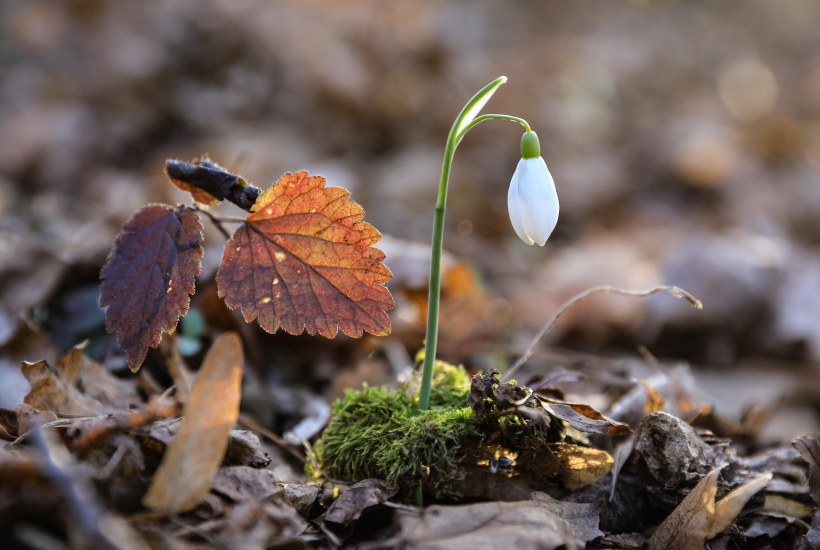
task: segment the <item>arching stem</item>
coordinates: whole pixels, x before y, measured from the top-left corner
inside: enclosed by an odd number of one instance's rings
[[[454,154],[458,144],[466,133],[477,124],[487,119],[503,119],[521,123],[530,132],[530,128],[525,120],[513,116],[494,114],[475,117],[499,86],[506,81],[506,77],[500,77],[483,88],[465,106],[455,121],[447,139],[435,211],[433,231],[427,324],[422,379],[419,394],[418,411],[428,410],[437,345],[440,303],[442,245],[443,241],[445,210],[449,178]]]

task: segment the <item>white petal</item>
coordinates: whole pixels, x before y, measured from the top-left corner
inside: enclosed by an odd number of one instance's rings
[[[558,220],[559,206],[558,199],[553,180],[542,157],[531,159],[521,160],[527,165],[520,178],[518,188],[518,199],[525,232],[536,243],[543,246],[554,229]]]
[[[524,159],[521,159],[512,178],[508,195],[508,207],[509,213],[513,227],[518,236],[527,244],[531,245],[535,242],[528,237],[524,229],[523,219],[522,219],[519,206],[519,197],[518,192],[519,182],[522,170],[522,163],[524,163]]]

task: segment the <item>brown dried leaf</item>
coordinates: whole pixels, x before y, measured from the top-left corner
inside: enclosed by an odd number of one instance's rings
[[[18,429],[18,435],[25,434],[31,430],[43,425],[57,420],[56,414],[50,411],[39,411],[24,403],[17,406],[15,411]]]
[[[596,433],[612,435],[624,435],[632,432],[628,425],[608,418],[588,405],[582,404],[561,402],[545,398],[540,398],[544,408],[554,416],[566,421],[577,430],[586,433]]]
[[[614,460],[606,451],[587,447],[562,443],[549,444],[549,449],[527,450],[519,452],[515,460],[517,468],[531,471],[547,479],[558,481],[571,490],[576,490],[595,482],[601,479],[611,472]]]
[[[88,344],[88,340],[69,350],[59,358],[57,369],[61,378],[68,384],[78,388],[87,397],[101,403],[110,412],[129,410],[132,406],[141,404],[142,400],[134,384],[116,377],[85,356],[84,351]]]
[[[376,229],[362,220],[364,212],[358,204],[347,201],[350,193],[339,187],[325,187],[325,178],[301,172],[286,174],[256,202],[246,220],[227,243],[217,278],[220,295],[230,309],[240,307],[247,323],[257,318],[261,327],[272,334],[280,327],[292,334],[306,332],[334,338],[339,327],[348,336],[359,337],[363,330],[375,335],[390,334],[390,322],[385,312],[393,307],[393,298],[383,285],[391,278],[391,273],[382,263],[385,254],[372,247],[382,236]]]
[[[761,476],[737,488],[715,504],[718,476],[725,465],[716,468],[707,474],[658,528],[648,542],[648,550],[702,550],[707,540],[713,538],[733,522],[748,500],[758,492],[766,487],[771,474]]]
[[[398,487],[387,484],[383,480],[373,479],[366,479],[353,485],[338,498],[330,507],[325,515],[325,521],[341,524],[346,527],[356,520],[360,518],[365,509],[382,503],[386,501],[397,493]]]
[[[102,278],[100,307],[108,307],[106,314],[106,328],[108,332],[117,331],[119,345],[126,353],[129,367],[135,372],[142,364],[149,347],[157,348],[162,334],[175,328],[180,315],[184,316],[188,309],[189,297],[194,291],[194,279],[200,272],[202,229],[197,214],[192,208],[181,205],[174,209],[166,205],[149,205],[136,212],[125,224],[115,241],[107,262],[101,273]]]
[[[614,462],[612,469],[612,477],[609,501],[612,502],[615,496],[615,490],[618,476],[622,468],[630,456],[634,447],[635,437],[633,433],[626,439],[618,444],[615,449],[613,458]]]
[[[639,533],[631,533],[629,534],[608,535],[591,542],[587,547],[592,550],[604,549],[615,550],[642,550],[647,542],[645,537]]]
[[[398,516],[401,527],[400,540],[408,547],[416,549],[467,550],[497,550],[501,548],[513,548],[517,550],[552,550],[564,546],[569,549],[583,548],[587,542],[604,534],[598,528],[600,510],[603,500],[595,504],[578,504],[558,501],[543,493],[534,492],[530,501],[510,502],[494,502],[455,506],[430,506],[421,514],[401,511]]]
[[[143,499],[144,505],[157,511],[176,513],[188,511],[196,507],[210,490],[213,478],[216,473],[228,447],[230,430],[238,418],[243,360],[242,345],[239,336],[232,331],[218,337],[207,354],[193,386],[184,410],[184,416],[178,433],[167,451],[146,495]]]
[[[272,460],[265,452],[257,436],[252,432],[245,430],[230,429],[228,447],[223,457],[222,466],[249,466],[255,468],[265,468]],[[138,441],[144,446],[160,454],[164,454],[167,449],[178,435],[182,425],[182,418],[172,418],[155,422],[146,430],[141,430],[136,436]]]
[[[644,380],[639,380],[638,382],[646,394],[646,402],[644,405],[643,409],[646,414],[650,414],[662,411],[663,407],[664,399],[657,390]]]
[[[221,468],[214,477],[213,490],[237,502],[263,501],[272,495],[282,492],[274,477],[273,472],[269,470],[260,470],[245,466]]]
[[[205,155],[200,160],[190,163],[173,160],[166,161],[166,173],[174,185],[183,190],[191,193],[195,201],[207,205],[213,205],[227,199],[248,211],[257,198],[260,192],[258,188],[251,186],[240,177],[232,174],[211,160]]]
[[[301,516],[307,517],[318,498],[321,491],[321,486],[317,485],[305,485],[294,483],[282,484],[286,497],[288,501]]]
[[[32,388],[24,399],[24,403],[40,411],[50,411],[57,414],[68,415],[95,416],[107,412],[101,403],[85,396],[74,386],[65,382],[55,370],[45,361],[30,363],[24,361],[20,364],[22,372]]]
[[[809,464],[810,472],[809,482],[811,499],[817,504],[820,504],[820,442],[812,437],[806,436],[802,436],[793,441],[793,446],[797,449],[804,460]]]

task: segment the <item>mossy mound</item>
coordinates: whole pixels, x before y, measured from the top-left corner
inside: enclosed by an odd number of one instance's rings
[[[412,490],[419,484],[423,467],[437,472],[437,485],[442,487],[455,476],[458,470],[457,451],[464,436],[478,434],[479,421],[467,404],[470,391],[470,377],[463,368],[436,361],[429,411],[417,412],[417,392],[406,387],[397,391],[390,391],[385,388],[365,388],[360,391],[347,390],[345,398],[333,404],[333,416],[316,447],[316,455],[322,470],[332,477],[352,482],[369,478],[380,478]],[[322,477],[308,464],[308,478]]]

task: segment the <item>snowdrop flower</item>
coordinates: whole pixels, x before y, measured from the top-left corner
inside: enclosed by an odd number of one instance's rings
[[[540,155],[540,144],[535,132],[529,131],[523,135],[521,143],[522,157],[512,178],[508,196],[508,207],[511,220],[516,233],[526,244],[543,246],[556,226],[559,212],[559,203],[553,179],[544,161]]]

